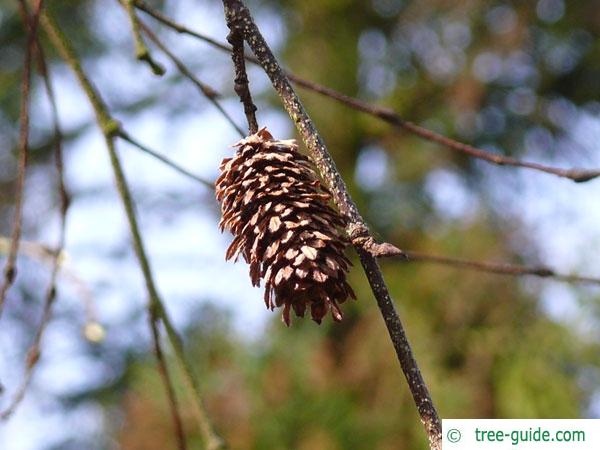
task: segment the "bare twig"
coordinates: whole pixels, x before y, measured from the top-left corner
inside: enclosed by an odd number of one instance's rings
[[[280,97],[285,108],[295,124],[318,169],[331,190],[337,206],[348,221],[348,232],[359,255],[362,264],[383,317],[398,358],[427,434],[431,449],[441,450],[441,423],[408,341],[403,327],[390,296],[375,257],[379,250],[350,195],[322,139],[294,91],[288,79],[275,58],[254,22],[246,6],[239,0],[223,0],[226,19],[231,30],[241,33],[262,66]],[[389,244],[385,248],[394,247]]]
[[[52,307],[56,297],[55,281],[59,266],[58,264],[55,264],[51,276],[52,280],[47,291],[45,298],[42,316],[34,337],[33,341],[27,353],[24,376],[10,403],[0,414],[0,419],[7,420],[16,410],[24,398],[31,381],[35,367],[40,358],[42,338],[49,322],[51,318],[52,311]]]
[[[155,61],[152,56],[141,35],[139,21],[135,11],[134,0],[124,0],[124,6],[127,12],[130,21],[135,44],[135,53],[138,60],[146,62],[149,66],[154,74],[160,76],[164,75],[165,71],[163,66]]]
[[[306,89],[316,92],[333,99],[354,109],[378,118],[398,128],[403,129],[426,140],[439,144],[447,148],[496,165],[517,167],[531,169],[550,174],[577,182],[585,182],[600,176],[600,170],[596,169],[589,170],[583,169],[565,169],[553,167],[547,165],[519,160],[515,158],[493,153],[450,138],[418,125],[412,122],[404,120],[399,114],[388,108],[370,104],[361,100],[342,94],[334,90],[318,84],[295,76],[289,77],[298,85]]]
[[[436,255],[414,251],[405,251],[408,262],[419,262],[439,264],[464,269],[468,269],[497,274],[515,276],[534,276],[544,278],[549,278],[568,283],[579,284],[591,284],[600,285],[600,278],[582,276],[575,274],[564,274],[556,272],[554,269],[544,266],[539,266],[535,267],[496,262],[480,261],[450,257],[443,255]]]
[[[70,267],[68,263],[69,257],[64,250],[59,251],[42,243],[34,241],[21,240],[19,247],[19,255],[28,257],[43,264],[48,266],[52,272],[55,261],[55,256],[58,256],[58,263],[60,267],[59,274],[72,285],[77,295],[84,305],[85,312],[86,328],[84,331],[89,339],[96,342],[102,339],[103,330],[101,325],[96,320],[97,315],[93,293],[87,284],[80,276],[73,267]],[[0,236],[0,254],[8,253],[11,243],[10,237]],[[88,326],[90,331],[95,337],[88,336]]]
[[[550,278],[560,281],[573,284],[600,284],[600,278],[582,276],[575,274],[561,274],[550,268],[543,266],[535,267],[492,262],[470,260],[407,250],[403,251],[388,243],[376,243],[372,236],[355,238],[354,241],[362,247],[367,247],[372,255],[378,258],[399,256],[408,262],[427,262],[434,263],[462,268],[478,270],[491,273],[511,275],[529,275],[546,278]],[[193,174],[169,160],[160,154],[135,140],[121,129],[117,134],[123,139],[184,175],[210,189],[214,190],[214,184]]]
[[[139,24],[144,32],[155,44],[176,66],[182,75],[189,79],[198,89],[218,110],[223,116],[242,137],[245,135],[243,130],[241,129],[218,101],[219,95],[217,91],[205,83],[199,80],[183,62],[173,54],[144,23],[140,19]]]
[[[441,450],[442,429],[438,414],[414,356],[404,328],[395,307],[376,259],[372,254],[360,247],[355,247],[357,251],[371,288],[376,299],[405,377],[421,420],[426,432],[431,450]]]
[[[43,0],[37,0],[32,18],[29,26],[25,25],[27,37],[21,85],[19,151],[19,158],[15,200],[15,214],[13,226],[11,245],[4,268],[4,276],[3,283],[0,287],[0,316],[1,316],[7,293],[13,283],[16,276],[16,261],[22,226],[22,216],[26,170],[28,159],[29,137],[29,113],[31,70],[31,63],[40,12],[43,4]],[[23,0],[19,0],[20,9],[27,11]]]
[[[45,303],[48,304],[52,302],[56,295],[56,281],[61,264],[61,255],[65,245],[67,216],[70,203],[70,197],[65,184],[63,149],[63,134],[60,126],[57,102],[50,76],[47,66],[44,52],[40,42],[36,37],[38,64],[38,69],[43,79],[48,99],[51,107],[54,136],[54,163],[57,173],[59,204],[59,235],[57,245],[52,260],[52,268],[50,282],[47,290]]]
[[[4,420],[9,418],[17,408],[24,398],[32,378],[35,367],[41,353],[41,344],[43,336],[51,317],[52,307],[56,298],[56,283],[62,257],[61,256],[65,241],[66,219],[68,207],[68,196],[64,180],[64,173],[62,149],[62,134],[59,121],[56,100],[45,60],[43,50],[36,35],[33,40],[37,46],[38,68],[44,82],[47,94],[51,107],[53,120],[55,155],[55,165],[58,177],[58,189],[60,201],[60,220],[58,244],[56,250],[51,252],[52,268],[49,282],[45,293],[42,317],[27,355],[25,373],[20,385],[10,403],[0,414],[0,418]],[[27,27],[29,33],[33,32],[33,17],[30,19],[26,2],[22,1],[20,11],[24,25]],[[34,13],[39,15],[39,10]]]
[[[368,114],[429,141],[434,142],[454,151],[501,166],[519,167],[538,171],[579,182],[589,181],[600,176],[600,169],[564,169],[526,161],[493,153],[450,138],[405,120],[396,112],[388,108],[375,105],[341,93],[333,89],[305,79],[286,71],[287,78],[301,87],[337,101],[355,110]],[[225,44],[180,24],[151,7],[141,0],[135,0],[135,6],[166,26],[179,33],[190,35],[226,52],[231,52],[232,48]],[[254,63],[258,63],[257,59],[247,55],[246,59]]]
[[[244,40],[241,32],[228,20],[227,24],[230,29],[227,39],[233,49],[231,54],[235,72],[234,85],[234,89],[244,107],[244,111],[248,124],[249,134],[255,134],[258,130],[258,125],[255,113],[257,109],[253,102],[249,87],[249,82],[246,71],[244,53]]]
[[[353,244],[366,250],[373,256],[377,258],[399,256],[403,258],[406,258],[405,252],[392,244],[386,242],[380,243],[376,242],[374,238],[369,234],[364,233],[362,234],[355,234],[352,240]],[[364,224],[360,225],[364,227]]]
[[[281,99],[284,107],[294,122],[303,140],[323,178],[332,191],[334,200],[343,215],[347,217],[352,227],[350,234],[354,237],[359,235],[368,236],[368,230],[356,206],[350,197],[347,188],[326,148],[325,144],[305,110],[283,71],[276,60],[250,16],[249,12],[242,2],[224,0],[225,12],[228,25],[231,30],[242,34],[270,79]]]
[[[193,30],[173,20],[150,6],[144,0],[134,0],[135,7],[146,13],[158,21],[177,32],[181,34],[185,34],[197,38],[206,42],[213,46],[221,49],[226,52],[231,52],[232,50],[230,46],[209,37],[199,32]],[[246,59],[256,63],[258,63],[257,59],[250,56],[246,56]]]
[[[223,442],[214,431],[206,413],[199,394],[199,390],[184,354],[182,344],[174,328],[156,287],[143,241],[137,221],[134,204],[128,185],[114,142],[119,130],[119,124],[110,115],[107,108],[92,83],[84,72],[78,59],[71,45],[55,22],[48,14],[43,14],[42,23],[46,32],[59,54],[73,71],[92,106],[95,112],[98,124],[103,134],[109,154],[117,188],[125,211],[133,241],[133,245],[144,279],[149,300],[153,310],[165,326],[169,340],[175,352],[176,359],[182,372],[187,387],[192,394],[194,411],[197,420],[207,449],[212,450],[223,448]]]
[[[174,170],[187,177],[196,181],[204,186],[212,189],[214,188],[214,184],[190,172],[186,169],[180,166],[166,157],[144,145],[131,136],[120,126],[116,133],[117,136],[147,154],[160,161]]]
[[[533,266],[519,265],[503,262],[481,261],[416,251],[406,250],[403,256],[404,260],[409,263],[430,263],[453,267],[457,269],[468,269],[501,275],[518,276],[533,276],[550,279],[571,284],[585,284],[600,285],[600,277],[585,276],[578,274],[567,274],[558,272],[554,269],[546,266]],[[46,263],[50,263],[58,251],[41,243],[32,241],[21,240],[18,253]],[[62,252],[58,256],[62,267],[61,274],[67,277],[79,289],[83,282],[74,271],[64,264],[64,259],[69,257]],[[10,245],[10,237],[0,236],[0,255],[7,252]],[[87,292],[83,297],[89,297],[91,293]]]
[[[167,363],[164,356],[160,340],[159,325],[160,318],[156,316],[151,304],[149,304],[149,325],[152,333],[153,347],[157,362],[159,372],[166,390],[168,402],[174,426],[179,450],[186,450],[187,446],[183,424],[176,395],[169,372]]]

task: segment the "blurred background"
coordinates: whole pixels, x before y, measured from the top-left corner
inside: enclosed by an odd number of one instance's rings
[[[283,64],[296,74],[373,103],[394,108],[403,118],[493,152],[562,167],[600,168],[600,1],[529,0],[525,1],[467,0],[343,0],[263,1],[247,1],[265,37]],[[295,320],[288,329],[280,321],[280,311],[266,311],[260,289],[251,288],[245,264],[225,263],[223,254],[231,238],[218,232],[218,210],[212,191],[123,142],[117,143],[132,189],[157,284],[185,344],[215,427],[233,449],[426,449],[426,439],[385,328],[355,255],[350,278],[359,300],[344,305],[344,322]],[[0,423],[0,447],[4,450],[160,450],[176,448],[172,422],[151,347],[144,286],[110,168],[107,151],[88,102],[68,67],[59,59],[42,32],[65,136],[65,175],[72,202],[68,215],[67,242],[53,318],[43,339],[42,355],[24,402],[9,421]],[[548,266],[561,272],[600,277],[600,180],[580,183],[529,170],[493,166],[420,139],[314,93],[299,92],[366,219],[378,237],[406,249],[464,258]],[[384,260],[381,266],[440,414],[443,418],[557,418],[600,417],[600,289],[529,277],[508,277],[422,263]],[[147,65],[136,61],[128,17],[117,1],[57,0],[46,3],[81,57],[84,67],[114,114],[133,137],[209,181],[215,180],[221,159],[231,155],[239,134],[150,41],[153,57],[168,69],[164,77],[153,76]],[[39,250],[56,245],[59,221],[57,180],[52,160],[52,119],[40,76],[33,75],[30,160],[25,191],[24,230],[16,283],[9,292],[0,325],[0,406],[6,408],[23,377],[26,351],[38,326],[51,267]],[[26,39],[14,0],[0,0],[0,261],[4,265],[13,221],[18,142],[19,87]],[[141,12],[140,17],[199,78],[222,94],[221,105],[245,129],[243,111],[233,91],[233,70],[229,55],[199,40],[175,33]],[[167,0],[148,3],[176,20],[224,43],[226,32],[221,1]],[[277,139],[297,136],[262,70],[249,65],[250,86],[257,103],[259,124],[267,126]],[[175,375],[190,447],[198,448],[200,435],[192,416],[188,395]]]

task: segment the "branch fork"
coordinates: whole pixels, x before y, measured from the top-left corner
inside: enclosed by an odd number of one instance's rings
[[[361,224],[352,223],[348,225],[346,230],[354,247],[361,248],[376,258],[383,257],[390,257],[399,256],[407,260],[407,255],[401,249],[390,243],[386,242],[378,243],[373,237],[365,226]]]

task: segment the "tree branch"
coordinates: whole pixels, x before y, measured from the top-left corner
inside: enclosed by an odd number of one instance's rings
[[[140,24],[137,16],[135,12],[134,0],[124,0],[124,7],[128,15],[131,25],[135,46],[135,55],[138,60],[146,62],[149,66],[154,74],[160,76],[164,75],[165,71],[163,66],[155,61],[152,56],[141,35],[140,28]]]
[[[31,381],[35,367],[41,353],[41,342],[46,328],[51,318],[52,307],[56,298],[56,284],[60,267],[61,255],[64,248],[66,229],[66,219],[69,202],[69,197],[65,185],[62,146],[62,134],[59,121],[56,100],[48,72],[44,53],[39,41],[37,34],[34,35],[34,45],[37,51],[38,69],[43,78],[47,96],[51,107],[54,133],[54,158],[58,179],[58,189],[60,201],[60,218],[58,244],[56,250],[51,252],[51,274],[44,298],[44,304],[42,316],[26,358],[25,373],[21,383],[10,403],[0,414],[1,419],[6,420],[12,415],[24,398]],[[39,17],[40,9],[34,10],[34,16],[30,17],[26,1],[19,1],[19,11],[24,25],[29,33],[34,33],[34,24],[35,16]],[[42,8],[39,2],[36,8]]]
[[[109,155],[117,189],[125,211],[133,241],[133,245],[144,279],[151,309],[150,313],[158,316],[165,326],[168,337],[175,352],[176,359],[184,376],[186,386],[192,394],[194,410],[207,450],[213,450],[223,448],[223,442],[214,431],[203,406],[198,388],[184,354],[182,344],[178,335],[174,328],[158,292],[155,284],[136,216],[134,204],[128,185],[114,142],[119,129],[119,124],[110,115],[107,108],[93,85],[84,72],[80,63],[70,43],[52,18],[47,13],[42,15],[42,24],[52,43],[60,55],[74,73],[87,96],[94,110],[98,124],[103,134]]]
[[[484,272],[504,275],[519,276],[534,276],[544,278],[549,278],[568,283],[589,284],[600,285],[600,278],[582,276],[575,274],[564,274],[556,272],[555,270],[545,266],[527,266],[504,263],[484,261],[477,261],[466,259],[456,258],[443,255],[436,255],[414,251],[405,251],[408,262],[423,262],[449,266],[462,269],[469,269]]]
[[[427,434],[431,449],[441,450],[441,423],[410,347],[403,327],[390,296],[375,257],[370,233],[350,195],[322,139],[294,91],[290,83],[254,22],[246,6],[239,0],[223,0],[226,20],[231,30],[241,33],[270,79],[286,110],[294,122],[319,171],[333,194],[333,198],[340,211],[348,220],[348,232],[359,255],[362,264],[383,317],[398,358]]]
[[[18,170],[15,199],[15,215],[13,225],[11,245],[4,268],[4,278],[3,283],[0,287],[0,317],[2,313],[6,296],[16,277],[16,261],[22,226],[22,217],[26,171],[28,161],[29,145],[29,123],[30,115],[29,111],[31,75],[31,64],[40,13],[44,0],[37,0],[31,20],[29,24],[24,24],[27,36],[21,83],[20,121]],[[24,0],[19,0],[20,8],[25,9]]]
[[[397,113],[391,109],[372,104],[344,94],[330,88],[302,78],[289,72],[285,72],[289,80],[301,87],[337,101],[351,108],[372,116],[429,141],[434,142],[451,150],[497,165],[524,168],[538,171],[579,182],[589,181],[600,176],[600,169],[565,169],[521,160],[493,153],[450,138],[405,120]],[[192,36],[226,52],[233,51],[230,47],[203,34],[180,24],[149,6],[142,0],[135,0],[135,6],[166,26],[179,33]],[[246,60],[259,64],[258,59],[247,56]]]
[[[391,340],[394,346],[400,364],[419,414],[422,423],[425,428],[431,450],[441,450],[442,431],[439,417],[417,363],[413,353],[405,331],[391,298],[384,279],[376,259],[372,254],[359,247],[355,247],[385,323]]]
[[[234,89],[243,104],[249,130],[249,134],[255,134],[258,130],[258,125],[255,113],[257,109],[253,102],[249,87],[249,82],[246,71],[244,53],[244,41],[243,36],[240,30],[236,29],[235,25],[228,21],[227,25],[231,31],[226,38],[233,48],[231,54],[235,72],[234,85]]]
[[[220,96],[217,91],[210,86],[198,79],[185,64],[168,49],[144,22],[139,19],[139,25],[142,30],[155,44],[175,65],[183,76],[189,79],[198,89],[217,109],[223,116],[242,137],[245,135],[244,131],[240,128],[219,102],[218,99]]]
[[[389,243],[376,243],[371,236],[364,238],[356,238],[355,240],[359,245],[368,247],[370,253],[379,258],[399,256],[409,263],[423,262],[451,266],[457,268],[471,269],[491,273],[518,276],[534,276],[553,279],[557,281],[573,284],[600,284],[600,278],[590,277],[574,274],[563,274],[545,266],[528,266],[497,262],[477,261],[408,250],[402,251]],[[119,137],[146,153],[189,178],[214,191],[214,184],[190,172],[153,150],[140,143],[121,129],[118,133]]]
[[[241,137],[245,136],[245,132],[241,129],[218,101],[220,95],[215,89],[198,79],[186,65],[169,49],[147,25],[136,16],[136,23],[139,28],[175,65],[181,74],[190,80],[207,99],[211,102],[238,133]],[[117,0],[122,6],[126,7],[127,0]]]
[[[499,166],[509,166],[530,169],[569,179],[578,183],[589,181],[600,176],[600,169],[563,169],[537,163],[524,161],[514,158],[493,153],[450,138],[420,126],[412,122],[404,120],[399,114],[388,108],[370,104],[361,100],[342,94],[334,90],[292,75],[290,79],[300,86],[335,100],[353,109],[363,112],[380,119],[398,128],[409,132],[424,139],[441,145],[451,150],[462,153],[474,158],[480,159]]]
[[[149,315],[149,324],[152,334],[153,347],[157,362],[159,372],[166,390],[168,402],[174,426],[179,450],[187,450],[187,445],[183,426],[183,422],[180,414],[178,402],[165,358],[160,340],[159,324],[160,319],[149,304],[150,317]]]
[[[144,145],[131,136],[130,134],[119,125],[119,129],[116,131],[116,135],[139,150],[149,155],[183,175],[211,189],[214,189],[214,183],[208,181],[180,166],[166,157]]]
[[[144,0],[135,0],[135,7],[139,9],[178,33],[188,35],[204,41],[217,48],[229,53],[232,52],[231,46],[220,42],[201,33],[193,30],[173,20],[150,6]],[[245,56],[246,59],[257,64],[259,64],[257,60],[251,56]]]

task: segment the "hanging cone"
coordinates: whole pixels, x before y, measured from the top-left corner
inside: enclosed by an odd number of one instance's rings
[[[339,230],[345,226],[343,217],[329,205],[331,194],[320,182],[308,158],[299,153],[295,140],[276,141],[265,128],[238,142],[235,157],[224,159],[220,166],[221,174],[216,182],[216,196],[221,205],[222,218],[219,225],[221,230],[229,229],[235,237],[226,254],[226,259],[243,257],[250,266],[250,278],[254,286],[259,286],[261,278],[265,280],[265,303],[268,308],[283,307],[282,320],[289,326],[291,309],[301,318],[309,308],[312,319],[319,323],[329,310],[334,320],[341,321],[342,313],[339,307],[348,297],[357,298],[345,279],[350,263],[343,253],[348,243]]]

